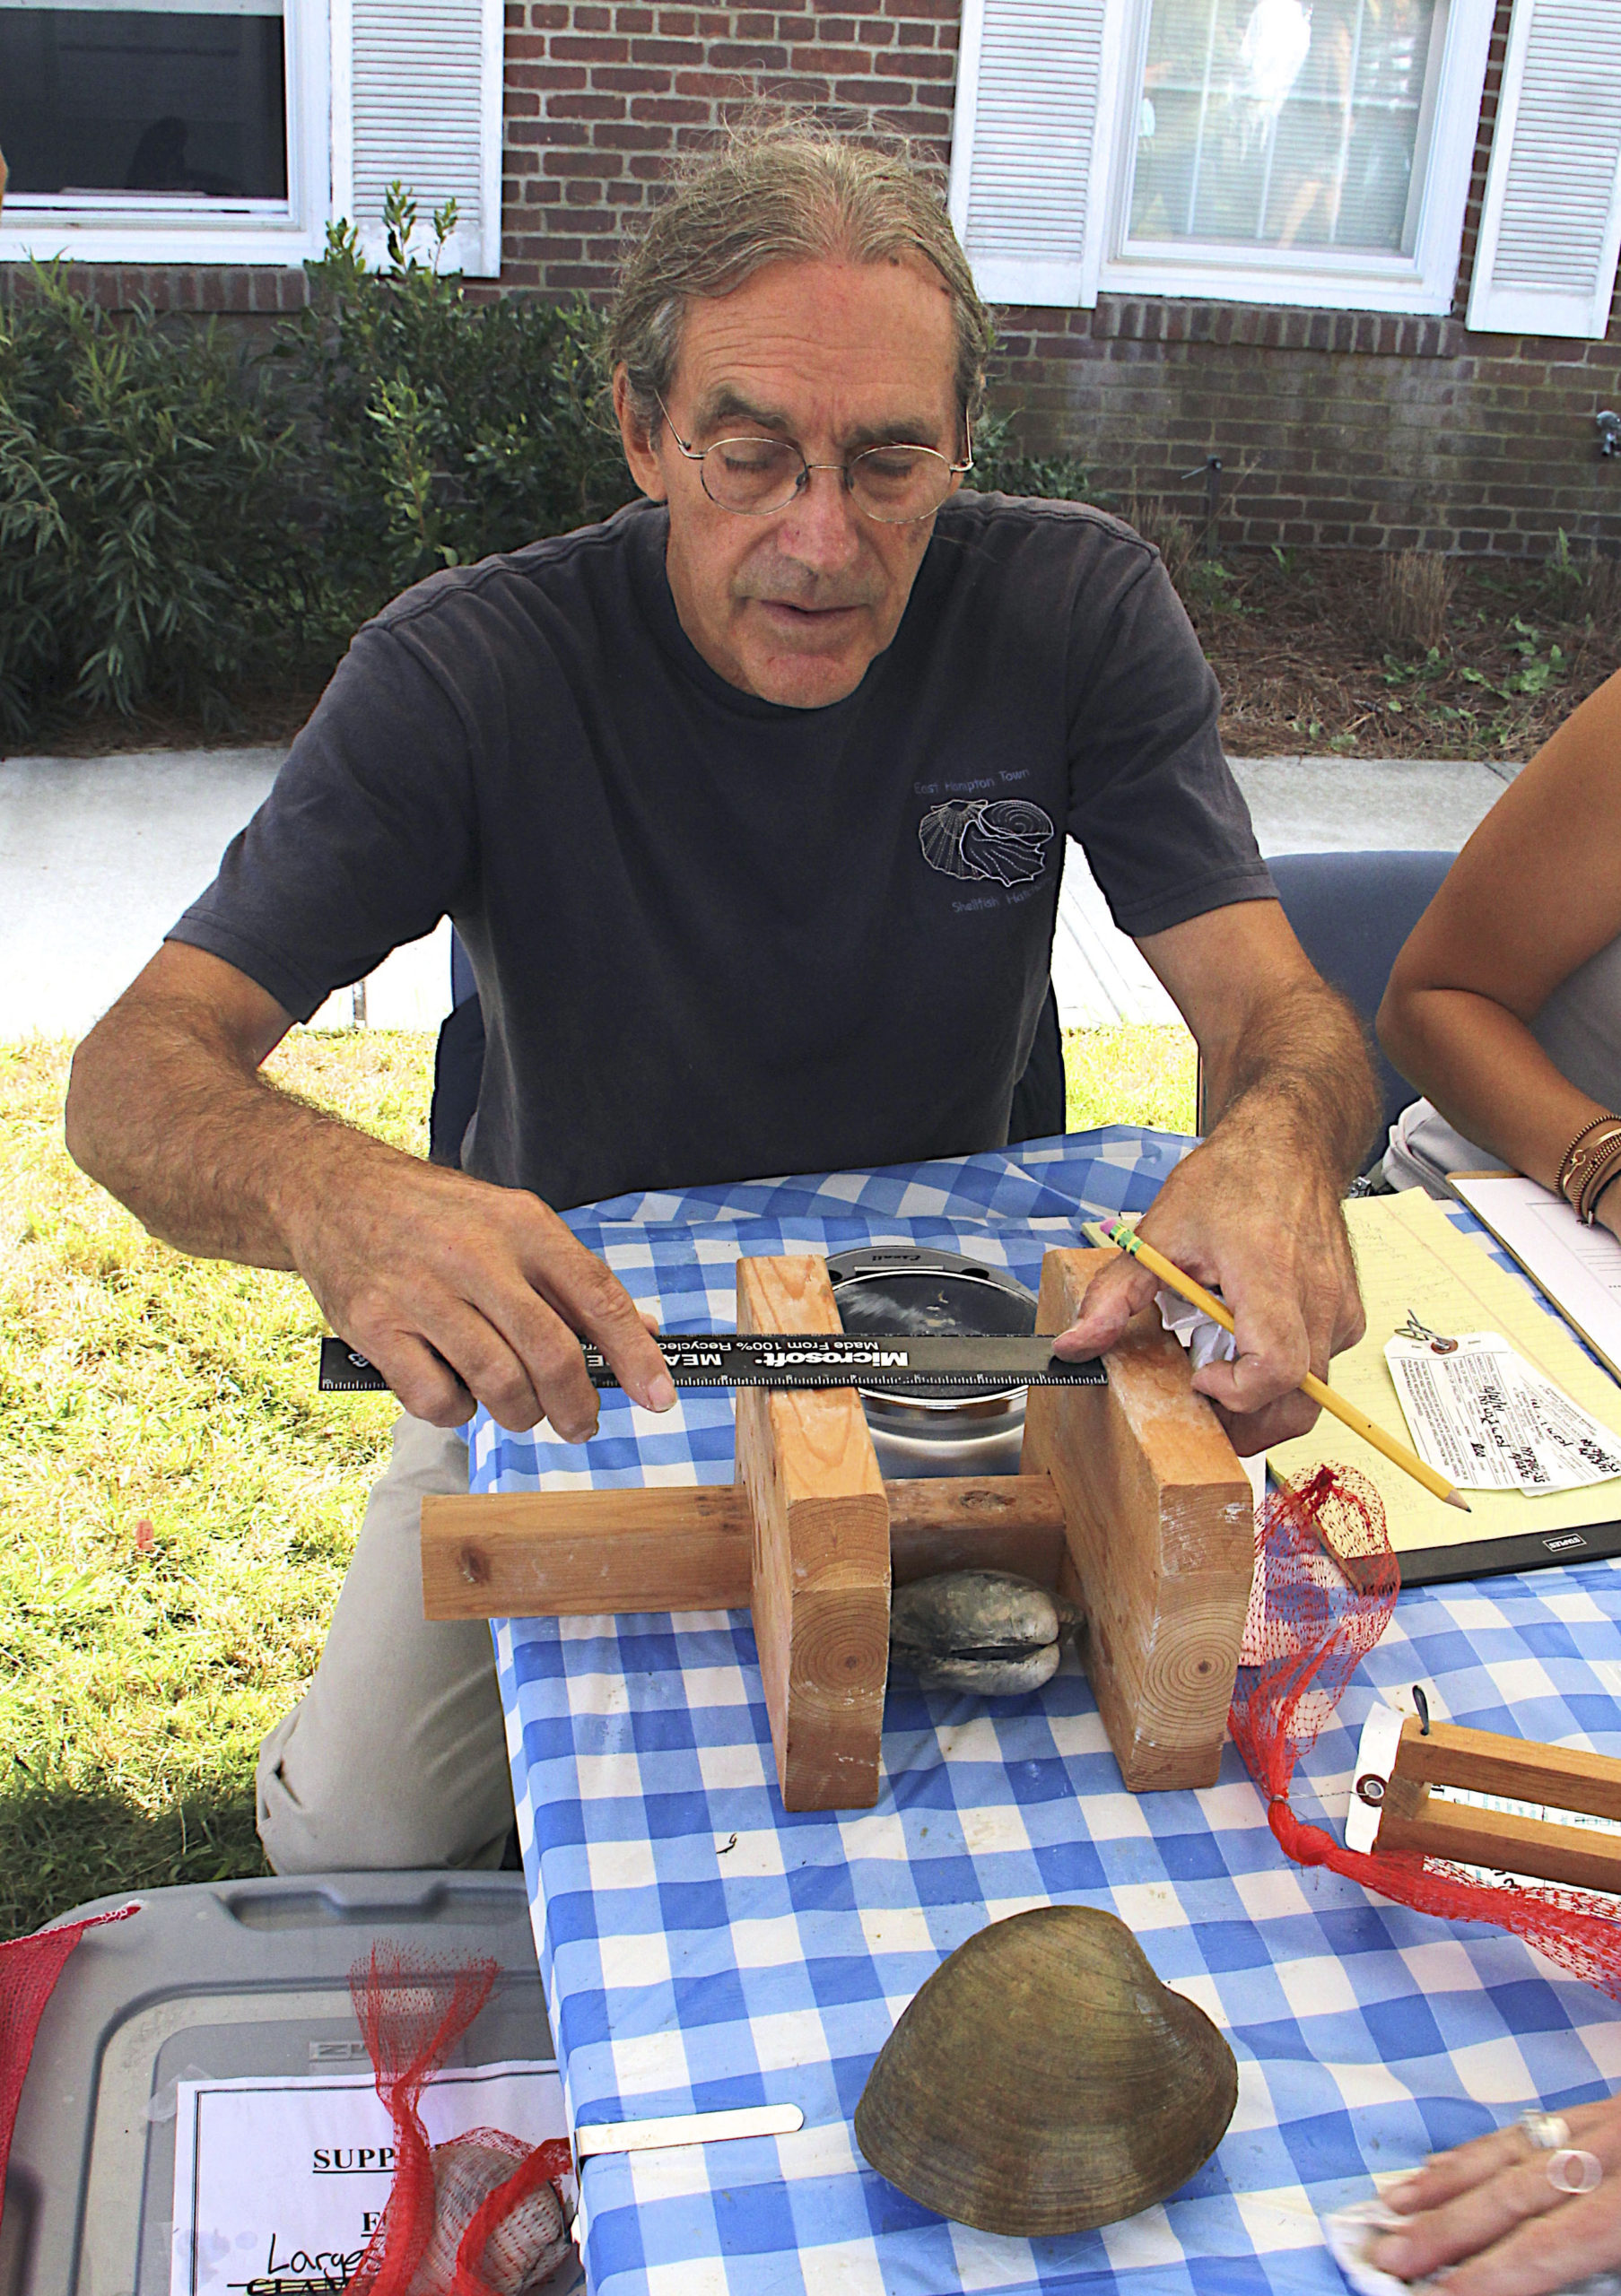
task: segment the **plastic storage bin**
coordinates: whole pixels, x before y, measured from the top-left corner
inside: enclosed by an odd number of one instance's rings
[[[78,1915],[139,1900],[137,1918],[87,1933],[70,1957],[42,2018],[16,2124],[0,2221],[0,2296],[170,2296],[176,2078],[282,2074],[368,2064],[347,1989],[350,1968],[382,1936],[436,1955],[487,1954],[502,1970],[487,2006],[450,2057],[455,2065],[553,2058],[522,1875],[510,1874],[348,1874],[231,1882],[100,1899]]]

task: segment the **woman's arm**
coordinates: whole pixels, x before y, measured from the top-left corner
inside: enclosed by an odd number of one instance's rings
[[[1621,2097],[1568,2109],[1561,2135],[1599,2164],[1596,2185],[1591,2167],[1537,2148],[1519,2125],[1438,2155],[1427,2167],[1380,2196],[1396,2213],[1412,2220],[1403,2231],[1388,2232],[1371,2243],[1367,2259],[1379,2270],[1403,2280],[1416,2280],[1448,2267],[1447,2296],[1544,2296],[1621,2265]]]
[[[1392,1061],[1425,1091],[1449,1123],[1513,1167],[1553,1188],[1573,1136],[1605,1109],[1564,1078],[1533,1038],[1528,1024],[1562,981],[1621,932],[1621,676],[1618,673],[1581,706],[1503,794],[1471,838],[1399,956],[1378,1017],[1379,1036]],[[1599,1216],[1621,1233],[1621,1188],[1601,1197]]]

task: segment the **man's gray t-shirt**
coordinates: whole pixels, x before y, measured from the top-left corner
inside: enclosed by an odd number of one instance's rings
[[[711,671],[681,630],[665,574],[666,511],[644,501],[593,527],[430,578],[361,631],[260,810],[172,935],[239,967],[298,1020],[449,913],[473,958],[489,1041],[466,1169],[565,1207],[632,1190],[928,1158],[1000,1145],[1047,987],[1066,830],[1083,844],[1119,926],[1139,937],[1272,889],[1216,737],[1217,687],[1156,554],[1120,524],[1089,508],[960,493],[940,513],[895,639],[844,701],[801,711],[746,696]]]

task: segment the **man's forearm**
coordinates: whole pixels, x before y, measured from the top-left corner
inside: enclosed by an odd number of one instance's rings
[[[203,1016],[144,1011],[137,1003],[95,1030],[76,1053],[65,1114],[66,1144],[76,1163],[129,1208],[153,1235],[188,1254],[269,1268],[296,1269],[296,1204],[343,1182],[346,1167],[358,1186],[370,1166],[414,1161],[271,1085],[221,1028]]]
[[[676,1400],[662,1356],[622,1285],[529,1191],[498,1187],[398,1151],[274,1088],[258,1069],[291,1024],[288,1013],[245,975],[205,952],[168,944],[79,1049],[66,1111],[69,1152],[161,1239],[191,1254],[299,1272],[333,1328],[370,1357],[411,1413],[443,1426],[464,1424],[476,1400],[514,1430],[548,1416],[568,1441],[585,1441],[597,1424],[597,1401],[576,1335],[601,1345],[635,1402],[662,1411]]]
[[[1255,1000],[1231,1035],[1200,1049],[1206,1064],[1206,1130],[1221,1124],[1261,1128],[1281,1144],[1286,1141],[1343,1186],[1361,1169],[1373,1144],[1379,1114],[1378,1096],[1363,1031],[1350,1004],[1314,976],[1285,980]]]
[[[1209,1363],[1195,1375],[1194,1387],[1212,1399],[1238,1448],[1252,1452],[1305,1431],[1316,1412],[1299,1387],[1308,1369],[1325,1376],[1331,1354],[1359,1338],[1364,1326],[1340,1197],[1371,1144],[1378,1103],[1362,1032],[1352,1009],[1311,970],[1277,901],[1257,900],[1218,909],[1138,944],[1198,1039],[1205,1068],[1207,1140],[1172,1171],[1145,1218],[1144,1233],[1167,1257],[1224,1296],[1235,1317],[1237,1353],[1232,1363]],[[1108,1348],[1155,1293],[1155,1279],[1125,1258],[1100,1270],[1077,1323],[1055,1343],[1059,1352],[1077,1356]]]

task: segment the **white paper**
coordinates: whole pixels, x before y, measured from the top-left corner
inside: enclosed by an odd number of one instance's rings
[[[393,2164],[392,2126],[370,2074],[183,2081],[178,2084],[171,2296],[285,2296],[285,2292],[340,2290],[357,2265],[388,2196]],[[506,2064],[442,2071],[429,2081],[419,2109],[431,2144],[483,2126],[497,2128],[529,2145],[568,2133],[561,2080],[554,2065]]]
[[[1320,2220],[1329,2251],[1355,2296],[1411,2296],[1411,2290],[1435,2286],[1434,2276],[1407,2283],[1374,2266],[1368,2257],[1372,2246],[1383,2232],[1401,2230],[1406,2221],[1377,2196],[1326,2215]]]
[[[1370,2247],[1384,2232],[1400,2230],[1408,2222],[1380,2198],[1354,2205],[1321,2218],[1327,2246],[1355,2296],[1415,2296],[1415,2292],[1443,2287],[1448,2275],[1444,2269],[1416,2281],[1405,2282],[1378,2269],[1367,2259]],[[1604,2270],[1576,2282],[1565,2283],[1556,2296],[1621,2296],[1621,2274]]]
[[[1365,1777],[1376,1777],[1388,1786],[1395,1763],[1405,1718],[1400,1710],[1381,1701],[1371,1709],[1361,1733],[1345,1828],[1346,1848],[1359,1854],[1372,1854],[1376,1847],[1381,1804],[1367,1804],[1355,1792],[1355,1783]]]
[[[1156,1294],[1156,1303],[1163,1327],[1174,1335],[1190,1355],[1194,1370],[1202,1369],[1214,1361],[1231,1361],[1236,1352],[1236,1338],[1200,1308],[1163,1285]]]
[[[1562,1196],[1518,1174],[1455,1174],[1449,1182],[1453,1191],[1487,1226],[1616,1376],[1621,1378],[1621,1241],[1599,1225],[1585,1226]]]
[[[1396,1335],[1384,1350],[1416,1451],[1460,1489],[1518,1491],[1529,1496],[1574,1489],[1621,1476],[1621,1448],[1616,1438],[1496,1332],[1454,1335],[1442,1352],[1433,1342]]]

